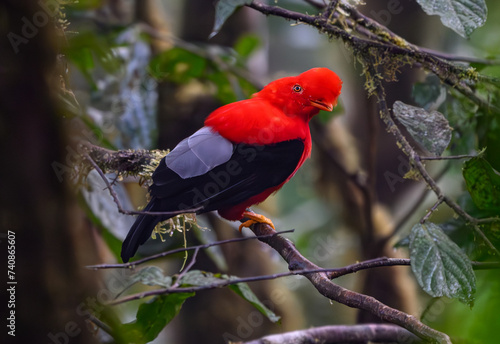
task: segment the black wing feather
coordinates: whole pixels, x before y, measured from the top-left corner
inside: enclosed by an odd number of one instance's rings
[[[153,174],[153,183],[150,189],[151,200],[145,210],[163,212],[183,210],[193,213],[193,209],[201,207],[197,212],[198,214],[229,207],[237,205],[254,196],[259,194],[268,189],[282,184],[295,171],[304,151],[304,141],[296,139],[265,146],[244,144],[236,144],[231,158],[226,162],[199,176],[184,179],[167,167],[164,157]],[[125,263],[134,255],[140,245],[147,240],[158,222],[166,220],[172,216],[161,216],[139,215],[131,228],[122,246],[122,258]]]
[[[150,194],[163,203],[162,211],[174,211],[182,209],[190,209],[204,206],[198,213],[203,213],[238,204],[253,196],[257,195],[269,188],[280,185],[294,172],[304,151],[304,144],[302,140],[297,139],[264,146],[244,144],[237,144],[230,160],[214,168],[206,174],[192,178],[182,179],[162,162],[153,175],[153,184],[150,188]]]

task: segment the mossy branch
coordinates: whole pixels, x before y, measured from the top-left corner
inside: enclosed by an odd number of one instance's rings
[[[86,153],[97,165],[105,173],[115,173],[118,175],[126,175],[137,176],[149,179],[152,173],[156,168],[161,160],[169,151],[157,150],[124,150],[114,151],[94,145],[88,142],[82,142],[80,145],[80,151]],[[84,159],[83,162],[85,166],[90,168],[89,161]]]
[[[272,15],[310,25],[332,38],[339,39],[351,50],[358,61],[364,66],[369,63],[377,63],[384,67],[378,70],[376,75],[367,75],[367,89],[369,93],[373,92],[373,78],[382,78],[387,81],[394,81],[401,67],[406,65],[417,68],[421,68],[436,75],[443,83],[457,90],[473,102],[487,110],[494,108],[489,102],[475,93],[471,87],[480,79],[484,82],[494,82],[488,79],[481,78],[474,68],[458,64],[448,60],[448,55],[425,49],[410,43],[375,21],[365,16],[354,7],[342,2],[335,6],[324,5],[314,2],[315,7],[325,11],[325,13],[317,15],[310,15],[285,9],[278,6],[271,6],[254,1],[247,6],[267,15]],[[491,63],[491,61],[484,60],[485,63]],[[328,11],[336,11],[332,13]]]

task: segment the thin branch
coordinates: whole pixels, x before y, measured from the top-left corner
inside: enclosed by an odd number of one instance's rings
[[[411,265],[410,259],[406,258],[395,258],[381,257],[356,263],[341,268],[333,269],[324,269],[330,279],[334,279],[351,273],[355,273],[359,271],[374,268],[380,267],[399,266],[407,266]],[[500,262],[483,262],[471,261],[474,270],[500,269]]]
[[[123,172],[134,175],[144,172],[144,167],[150,163],[157,156],[156,151],[138,150],[122,150],[116,151],[97,146],[87,141],[81,141],[78,146],[78,150],[83,157],[86,154],[91,157],[94,162],[96,162],[101,169],[106,172],[110,170],[119,174]]]
[[[327,273],[322,272],[308,274],[304,275],[322,295],[332,300],[351,307],[367,311],[383,320],[403,327],[421,338],[425,340],[437,341],[440,343],[451,343],[450,338],[445,334],[435,330],[422,323],[415,317],[388,306],[384,304],[372,297],[349,290],[338,285],[329,280]],[[258,239],[267,244],[277,251],[287,263],[290,271],[316,269],[319,268],[300,254],[291,241],[280,236],[274,236]],[[274,232],[272,228],[263,224],[256,224],[252,228],[255,234],[260,236]]]
[[[329,160],[333,165],[343,176],[347,180],[351,182],[353,186],[357,188],[361,194],[362,200],[359,205],[359,207],[363,214],[363,219],[365,220],[364,227],[364,231],[368,236],[373,235],[373,218],[372,214],[373,208],[373,185],[369,184],[366,176],[360,172],[354,173],[349,172],[343,165],[335,154],[335,149],[325,133],[324,127],[319,124],[317,120],[313,120],[310,124],[311,129],[314,130],[312,137],[314,142],[329,159]]]
[[[129,268],[133,269],[138,265],[143,264],[149,261],[160,258],[170,255],[187,251],[194,250],[205,249],[213,246],[217,246],[225,244],[244,241],[249,240],[259,239],[260,237],[252,236],[250,237],[234,238],[195,246],[178,248],[143,258],[132,262],[119,264],[106,264],[92,265],[86,266],[86,268],[96,270],[100,269],[121,268]],[[291,230],[280,231],[272,234],[268,234],[265,236],[272,236],[282,234],[295,232],[293,229]]]
[[[324,326],[272,335],[266,336],[259,339],[244,342],[244,344],[297,344],[320,343],[352,343],[385,342],[411,344],[422,343],[424,342],[412,333],[398,326],[386,324],[364,324],[360,325],[344,325]]]
[[[326,9],[324,15],[325,18],[328,18],[328,20],[331,20],[335,13],[336,13],[337,7],[339,3],[339,0],[330,0],[330,1],[326,7]]]
[[[330,271],[327,274],[328,278],[333,279],[337,278],[341,276],[367,269],[378,267],[394,266],[403,265],[410,265],[410,259],[400,258],[394,258],[381,257],[353,264],[340,268]]]
[[[324,272],[336,269],[323,269],[319,268],[317,269],[288,272],[273,274],[269,275],[255,276],[240,278],[222,279],[217,282],[200,286],[182,287],[172,287],[161,289],[157,289],[139,293],[130,295],[110,302],[109,305],[115,305],[131,301],[145,298],[158,295],[162,295],[178,293],[188,293],[201,291],[214,289],[236,284],[260,281],[269,280],[296,275],[303,275],[311,273]]]
[[[426,214],[420,221],[421,224],[424,224],[427,220],[439,206],[440,205],[443,203],[444,199],[442,198],[438,198],[438,199],[435,203]]]
[[[411,217],[420,206],[431,190],[427,186],[423,185],[423,186],[419,196],[415,200],[413,204],[403,217],[402,216],[394,227],[393,231],[382,240],[386,241],[390,240],[402,227]],[[445,164],[447,165],[433,178],[435,181],[439,181],[445,174],[448,170],[450,166],[449,164]]]
[[[464,56],[459,56],[452,54],[450,54],[423,47],[419,47],[419,49],[425,52],[449,61],[452,61],[468,63],[474,63],[488,65],[500,65],[500,60],[497,60],[480,58]]]
[[[456,155],[454,156],[420,156],[420,160],[452,160],[467,159],[477,157],[477,155]]]
[[[192,257],[189,263],[177,277],[175,283],[169,288],[172,288],[173,289],[178,287],[180,282],[182,278],[186,273],[190,271],[191,267],[192,268],[196,261],[196,258],[199,252],[200,248],[199,247],[195,249]]]
[[[178,211],[161,212],[139,211],[125,210],[122,206],[121,202],[118,197],[111,184],[107,178],[102,170],[95,161],[91,158],[89,154],[85,153],[84,152],[83,156],[94,168],[101,177],[102,178],[114,201],[115,202],[120,213],[127,215],[142,215],[159,216],[163,215],[172,216],[188,213],[195,213],[199,210],[203,208],[202,206],[196,208],[186,209],[176,210]]]
[[[309,269],[294,270],[286,272],[266,275],[262,275],[238,278],[222,279],[215,283],[198,286],[182,287],[177,283],[168,288],[158,289],[148,291],[130,295],[110,302],[109,305],[115,305],[131,301],[158,295],[162,295],[180,293],[187,293],[203,291],[243,283],[271,280],[298,275],[308,276],[308,275],[321,273],[326,275],[329,279],[334,279],[351,273],[355,273],[362,270],[379,267],[398,266],[410,266],[410,259],[390,258],[383,257],[357,263],[341,268],[323,268],[317,267]],[[474,270],[500,269],[500,263],[494,262],[472,262]],[[195,263],[192,259],[187,269],[177,277],[176,281],[180,282],[181,278]],[[260,240],[276,236],[278,233],[270,235],[264,235],[257,237],[253,237]]]
[[[88,320],[89,320],[108,334],[116,340],[117,336],[115,332],[112,327],[102,321],[93,314],[91,312],[87,312],[87,314],[89,318]]]
[[[486,224],[491,223],[500,222],[500,217],[491,217],[489,218],[475,219],[476,223],[479,224]]]

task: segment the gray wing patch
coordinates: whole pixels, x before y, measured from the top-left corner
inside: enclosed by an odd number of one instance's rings
[[[179,175],[183,179],[194,177],[204,174],[213,169],[213,168],[226,162],[230,159],[233,153],[233,144],[219,134],[214,132],[209,127],[204,127],[189,137],[183,140],[166,156],[165,160],[166,166]]]

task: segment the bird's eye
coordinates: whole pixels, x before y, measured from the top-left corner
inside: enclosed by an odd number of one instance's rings
[[[294,92],[298,92],[297,93],[302,91],[302,87],[300,85],[296,84],[297,85],[294,85],[292,89],[293,89]]]

